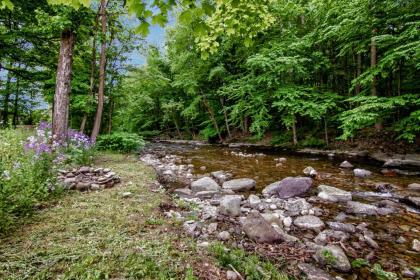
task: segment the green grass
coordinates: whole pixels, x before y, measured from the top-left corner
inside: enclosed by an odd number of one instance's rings
[[[31,221],[7,237],[0,240],[0,279],[194,279],[193,270],[188,263],[192,263],[196,254],[192,240],[185,238],[178,240],[177,234],[168,229],[172,226],[159,215],[158,206],[165,198],[164,194],[152,192],[147,187],[154,178],[153,170],[138,162],[135,157],[112,154],[103,154],[96,160],[96,165],[110,168],[122,177],[122,183],[116,187],[102,191],[85,193],[71,192],[35,215]],[[121,193],[129,191],[134,194],[128,198],[122,198]],[[179,246],[183,246],[187,250],[179,250]]]

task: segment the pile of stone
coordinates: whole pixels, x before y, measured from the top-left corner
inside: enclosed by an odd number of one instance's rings
[[[116,173],[112,171],[108,168],[96,168],[84,166],[78,168],[74,168],[70,170],[59,170],[58,180],[62,183],[64,187],[68,189],[82,191],[95,190],[99,190],[112,187],[120,182],[120,177]]]

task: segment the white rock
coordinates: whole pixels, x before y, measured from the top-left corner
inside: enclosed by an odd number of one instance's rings
[[[345,191],[338,188],[325,185],[322,185],[318,186],[318,197],[324,200],[333,202],[346,201],[352,200],[352,196],[350,192]]]
[[[226,241],[230,239],[230,233],[227,231],[223,231],[218,234],[218,238],[223,241]]]
[[[322,229],[325,225],[323,221],[319,218],[315,216],[307,215],[303,216],[300,216],[295,219],[293,223],[294,223],[294,225],[300,228],[307,229],[311,229],[318,230]]]
[[[249,194],[248,200],[250,207],[254,208],[254,207],[258,206],[261,202],[261,199],[257,196],[253,194],[251,194],[250,196]]]
[[[241,213],[240,206],[242,198],[242,196],[238,195],[226,195],[222,197],[220,201],[219,212],[220,213],[224,215],[235,216],[239,216]]]

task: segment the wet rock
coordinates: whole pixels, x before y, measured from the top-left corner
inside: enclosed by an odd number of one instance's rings
[[[318,173],[317,172],[313,167],[309,166],[307,167],[303,170],[303,172],[306,176],[315,177],[316,177]]]
[[[341,231],[350,233],[354,233],[356,232],[356,228],[354,225],[346,223],[334,222],[327,222],[328,226],[332,229],[337,231]]]
[[[218,234],[218,239],[224,241],[225,241],[229,240],[231,236],[229,232],[227,231],[223,231]]]
[[[398,188],[397,186],[389,183],[382,182],[380,183],[376,183],[375,186],[375,191],[382,193],[388,193],[393,191]]]
[[[418,183],[412,183],[408,185],[407,188],[409,190],[416,191],[420,192],[420,184]]]
[[[307,192],[311,187],[313,182],[311,178],[303,177],[288,177],[282,180],[271,184],[264,188],[265,189],[261,192],[265,195],[276,195],[281,198],[289,198],[301,195]]]
[[[352,214],[359,214],[372,215],[376,215],[378,211],[378,209],[376,206],[368,204],[358,202],[354,201],[348,201],[347,204],[346,212]]]
[[[208,177],[203,177],[191,183],[191,189],[193,192],[210,191],[219,191],[220,189],[220,187],[212,178]]]
[[[363,169],[361,169],[357,168],[353,170],[354,175],[355,177],[364,178],[369,177],[371,174],[371,172],[367,170]]]
[[[317,244],[321,245],[325,245],[333,239],[338,241],[342,241],[347,240],[349,236],[345,233],[341,231],[339,231],[327,229],[328,230],[324,230],[317,235],[314,239],[314,242]]]
[[[412,249],[417,252],[420,252],[420,241],[416,239],[414,239],[412,243]]]
[[[324,265],[328,265],[340,272],[348,272],[351,270],[351,266],[349,261],[346,255],[343,250],[339,247],[335,245],[328,245],[322,247],[317,250],[314,257],[320,264]]]
[[[318,268],[311,264],[305,263],[300,263],[299,265],[298,263],[298,268],[305,274],[308,280],[334,280],[336,279],[323,270]]]
[[[247,191],[252,189],[255,188],[256,184],[255,180],[247,178],[242,178],[240,179],[236,179],[224,182],[222,187],[225,189],[229,189],[235,191],[235,192],[240,191]]]
[[[412,271],[407,268],[406,268],[401,272],[402,276],[409,278],[415,278],[416,276],[416,274]]]
[[[223,183],[231,178],[231,174],[227,173],[223,171],[214,171],[216,172],[211,172],[210,174],[219,184],[223,184]]]
[[[319,230],[323,228],[325,226],[323,221],[319,218],[315,216],[310,215],[306,215],[304,216],[300,216],[295,219],[293,223],[296,226],[303,229],[308,229]]]
[[[188,198],[192,196],[192,191],[188,188],[179,188],[177,189],[176,189],[172,192],[175,194],[182,198],[188,197],[186,198]]]
[[[343,222],[347,219],[347,215],[343,212],[339,212],[341,213],[338,213],[334,219],[335,221],[339,222]]]
[[[401,244],[407,243],[406,242],[407,240],[402,236],[400,236],[396,241],[396,243]]]
[[[367,244],[373,248],[378,249],[379,247],[379,246],[376,241],[373,240],[369,235],[365,234],[363,236],[365,241],[366,241]]]
[[[412,205],[418,208],[420,208],[420,197],[407,197],[407,201]]]
[[[340,165],[341,168],[346,168],[350,169],[354,167],[351,163],[347,161],[343,161]]]
[[[352,200],[352,196],[350,192],[345,191],[338,188],[325,185],[322,185],[318,186],[318,197],[324,200],[334,202],[342,202]]]
[[[244,220],[242,226],[245,233],[249,238],[258,243],[274,243],[282,240],[280,235],[259,213],[255,212],[251,212]]]
[[[261,199],[257,196],[253,194],[251,194],[250,196],[249,194],[248,200],[249,206],[253,208],[257,207],[261,202]]]
[[[231,216],[239,216],[241,212],[240,207],[241,209],[241,204],[242,196],[238,195],[226,195],[221,198],[220,202],[219,211],[220,214]]]

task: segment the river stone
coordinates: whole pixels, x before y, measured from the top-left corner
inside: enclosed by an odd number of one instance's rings
[[[209,205],[205,205],[202,210],[202,217],[204,220],[211,219],[215,219],[218,215],[218,207]]]
[[[210,174],[219,184],[223,184],[223,183],[231,178],[231,174],[227,173],[224,171],[214,171],[216,172],[211,172]]]
[[[313,167],[310,166],[306,167],[303,171],[303,173],[307,176],[315,177],[317,174],[317,172]]]
[[[289,198],[301,195],[307,192],[311,187],[313,182],[311,178],[305,177],[288,177],[282,180],[271,184],[264,188],[265,189],[261,192],[265,195],[276,195],[281,198]]]
[[[290,212],[295,212],[300,213],[303,211],[307,211],[312,208],[312,205],[309,203],[303,198],[291,198],[284,202],[284,209]]]
[[[224,241],[226,241],[230,239],[230,233],[227,231],[223,231],[218,234],[218,239]]]
[[[354,201],[348,201],[347,204],[346,212],[352,214],[360,214],[371,215],[375,215],[378,213],[378,209],[376,206],[368,204],[358,202]]]
[[[195,192],[195,196],[201,199],[208,199],[212,198],[217,194],[219,194],[219,191],[200,191],[196,193]]]
[[[410,190],[415,191],[419,191],[420,193],[420,184],[418,183],[412,183],[410,184],[406,187]]]
[[[180,188],[176,189],[172,192],[175,194],[182,198],[188,197],[187,198],[192,196],[192,191],[190,189],[186,188]]]
[[[186,221],[183,223],[183,227],[187,234],[193,236],[198,225],[198,223],[192,220],[188,220],[190,221]]]
[[[242,226],[245,233],[249,238],[258,243],[274,243],[282,240],[280,235],[259,213],[255,212],[251,212],[245,219]]]
[[[420,208],[420,197],[408,197],[407,199],[410,203],[418,208]]]
[[[315,216],[310,215],[306,215],[304,216],[300,216],[295,219],[293,223],[296,226],[303,229],[310,229],[319,230],[323,228],[325,226],[323,221],[319,218]]]
[[[238,216],[242,213],[240,209],[241,207],[240,203],[241,205],[242,196],[238,195],[224,195],[220,200],[219,213],[224,215],[233,216]]]
[[[334,222],[327,222],[328,226],[332,229],[337,231],[341,231],[350,233],[354,233],[356,232],[356,228],[354,225],[346,223]]]
[[[420,252],[420,241],[416,239],[414,239],[412,243],[412,249],[417,252]]]
[[[306,279],[311,280],[335,280],[335,278],[330,275],[326,272],[321,269],[318,268],[311,264],[305,263],[300,263],[299,265],[298,263],[298,268],[306,275]]]
[[[220,189],[220,187],[212,178],[208,177],[203,177],[191,183],[191,189],[193,192],[210,191],[219,191]]]
[[[247,178],[243,178],[239,179],[235,179],[228,181],[224,182],[222,187],[225,189],[229,189],[235,191],[247,191],[252,189],[255,188],[256,184],[255,180]]]
[[[317,244],[321,245],[325,245],[332,240],[330,239],[332,238],[338,241],[347,240],[349,237],[347,233],[340,231],[328,229],[326,230],[324,230],[317,235],[314,239],[314,242]]]
[[[297,242],[300,240],[297,237],[287,234],[282,228],[275,224],[276,225],[272,225],[272,226],[280,235],[283,241],[284,240],[286,242]]]
[[[351,163],[347,161],[343,161],[340,165],[341,168],[349,168],[349,169],[354,167]]]
[[[333,202],[346,201],[352,200],[352,196],[350,192],[345,191],[338,188],[325,185],[322,185],[318,186],[318,197],[324,200]]]
[[[343,250],[339,247],[335,245],[328,245],[322,247],[317,250],[314,257],[320,264],[325,265],[330,265],[330,266],[338,271],[343,272],[348,272],[351,270],[351,266],[349,261],[346,255]],[[332,260],[327,257],[331,254],[332,255],[334,259]]]
[[[253,194],[250,194],[248,198],[248,202],[250,206],[251,207],[253,208],[258,206],[261,202],[261,199],[257,196]]]
[[[357,168],[353,170],[354,175],[355,177],[364,178],[370,176],[372,174],[371,171],[370,171],[363,169],[361,169]]]

